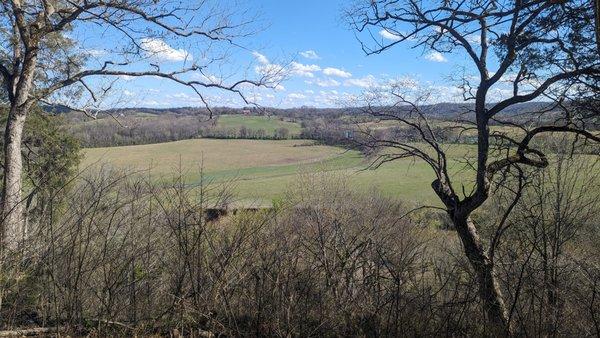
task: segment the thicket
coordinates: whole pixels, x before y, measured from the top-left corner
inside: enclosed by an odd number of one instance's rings
[[[473,274],[454,231],[441,228],[438,214],[412,210],[409,205],[374,193],[354,193],[343,178],[321,174],[304,175],[272,209],[233,212],[216,221],[207,221],[206,210],[227,207],[232,200],[228,185],[203,182],[191,189],[182,179],[183,173],[169,182],[158,185],[147,180],[145,174],[102,170],[84,173],[60,193],[53,194],[43,215],[30,225],[30,235],[17,256],[2,257],[0,325],[5,330],[28,327],[51,327],[69,334],[125,335],[180,334],[193,336],[234,335],[299,336],[480,336],[488,334]],[[520,336],[598,336],[600,315],[598,295],[600,288],[598,213],[598,170],[595,164],[560,155],[557,165],[541,172],[507,221],[513,222],[507,242],[497,252],[501,285],[511,305],[510,317]],[[487,237],[495,232],[489,226],[509,205],[500,193],[477,219]]]

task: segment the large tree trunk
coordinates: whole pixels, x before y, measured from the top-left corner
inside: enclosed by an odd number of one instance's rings
[[[4,140],[4,161],[5,165],[2,207],[2,245],[3,249],[15,250],[24,237],[24,218],[22,198],[22,163],[21,144],[26,114],[17,107],[12,107],[8,118]]]
[[[485,250],[475,227],[470,217],[463,215],[453,215],[452,219],[462,243],[467,257],[476,273],[479,290],[479,294],[484,306],[488,321],[491,326],[491,333],[495,336],[509,336],[513,335],[513,330],[508,319],[508,313],[499,284],[495,275],[493,262],[489,258]]]
[[[4,138],[4,163],[5,169],[2,202],[2,210],[1,249],[15,250],[25,237],[25,218],[22,197],[22,160],[21,147],[23,130],[28,112],[33,103],[30,98],[37,61],[37,40],[28,39],[25,43],[27,48],[20,74],[15,80],[14,90]]]

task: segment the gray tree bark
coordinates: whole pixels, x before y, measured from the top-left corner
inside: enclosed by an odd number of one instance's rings
[[[3,183],[2,216],[2,250],[15,250],[25,237],[25,218],[22,197],[22,161],[21,146],[24,126],[27,115],[32,103],[29,97],[33,87],[33,80],[37,63],[37,41],[29,40],[27,44],[28,48],[26,52],[20,75],[14,79],[14,86],[13,90],[15,94],[11,102],[4,138],[4,162],[5,170]]]
[[[22,169],[21,143],[26,114],[17,112],[18,108],[10,109],[16,112],[10,114],[7,122],[4,140],[4,161],[5,165],[4,180],[4,194],[2,204],[2,233],[4,234],[3,243],[3,248],[11,250],[15,250],[24,237],[24,210],[22,202],[22,181],[21,177]]]
[[[508,312],[495,272],[494,265],[484,248],[476,228],[473,222],[469,216],[462,214],[451,215],[452,219],[463,245],[465,253],[476,274],[479,288],[479,294],[484,306],[487,318],[490,324],[491,333],[495,336],[511,336],[515,333],[509,322]]]

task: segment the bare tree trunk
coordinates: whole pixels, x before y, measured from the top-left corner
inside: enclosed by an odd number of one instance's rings
[[[29,99],[30,93],[33,87],[33,80],[37,63],[37,41],[30,38],[24,42],[27,48],[20,74],[14,80],[14,85],[11,89],[14,93],[11,102],[4,138],[4,166],[5,166],[2,207],[1,247],[2,250],[15,250],[24,237],[25,233],[25,221],[24,208],[22,202],[22,160],[21,147],[24,125],[29,110],[33,103]]]
[[[452,217],[457,231],[464,247],[465,253],[477,276],[480,297],[484,304],[486,314],[491,325],[491,333],[495,336],[512,336],[514,332],[508,320],[508,313],[499,284],[495,275],[494,266],[483,246],[474,224],[469,216],[460,215],[456,215]]]
[[[2,245],[3,249],[13,250],[17,248],[24,235],[24,217],[22,200],[22,162],[21,147],[22,135],[26,117],[26,112],[19,111],[19,107],[12,107],[8,118],[4,140],[4,161],[5,165],[2,210]]]

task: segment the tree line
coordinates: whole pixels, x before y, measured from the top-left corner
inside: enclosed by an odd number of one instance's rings
[[[261,128],[249,128],[245,126],[235,127],[224,127],[218,126],[218,117],[211,119],[201,116],[158,115],[150,117],[128,116],[106,117],[92,121],[88,120],[73,122],[72,118],[62,119],[62,129],[67,133],[79,141],[82,147],[105,147],[159,143],[198,138],[243,139],[280,140],[293,138],[288,128],[278,128],[271,132]]]

